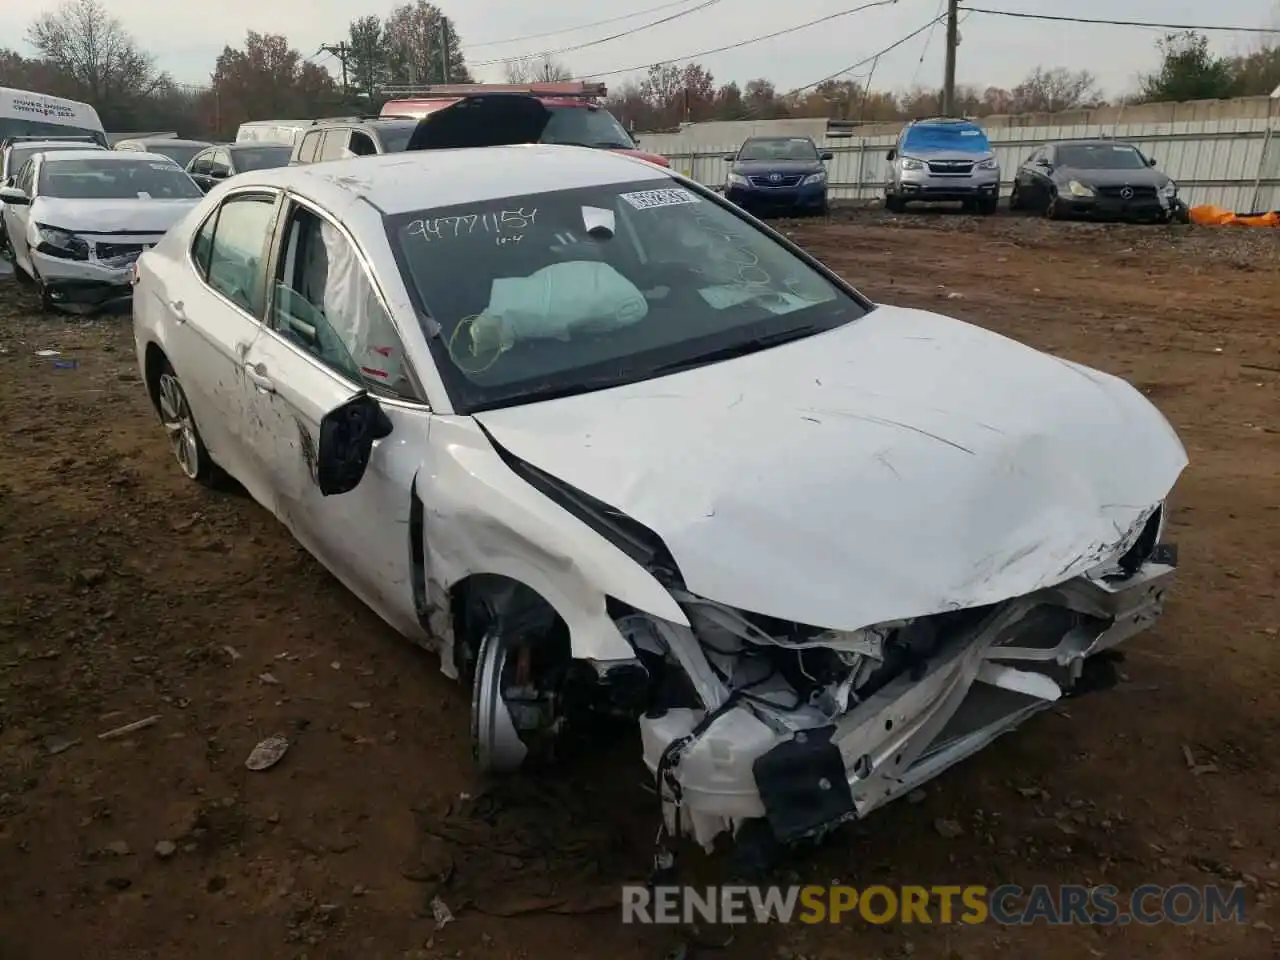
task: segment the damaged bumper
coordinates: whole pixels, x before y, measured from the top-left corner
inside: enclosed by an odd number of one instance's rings
[[[89,259],[78,260],[42,252],[37,247],[31,254],[36,272],[53,302],[60,304],[98,307],[129,299],[132,295],[131,267],[145,246],[140,244],[114,245],[120,252],[113,250],[100,260],[92,253]]]
[[[650,621],[653,631],[697,689],[702,706],[651,710],[640,722],[646,764],[658,780],[667,832],[688,834],[703,845],[751,820],[764,819],[780,842],[821,834],[846,820],[858,818],[919,786],[1066,695],[1096,686],[1093,669],[1106,670],[1105,658],[1092,658],[1155,623],[1175,574],[1175,555],[1170,548],[1156,548],[1135,571],[1083,577],[974,612],[959,625],[940,628],[926,655],[912,660],[882,685],[863,683],[864,698],[847,682],[818,696],[782,698],[777,683],[726,681],[727,672],[694,629]],[[859,649],[874,653],[872,637],[844,645],[843,661],[857,674]]]

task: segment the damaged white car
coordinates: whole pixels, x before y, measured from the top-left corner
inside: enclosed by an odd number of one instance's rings
[[[131,296],[131,268],[137,257],[191,210],[203,195],[192,179],[168,157],[159,154],[119,153],[95,148],[34,153],[17,173],[14,184],[0,189],[6,235],[16,270],[36,284],[44,308],[56,306],[99,307]]]
[[[219,189],[138,262],[134,304],[138,363],[182,470],[199,481],[230,473],[325,565],[398,631],[440,652],[443,670],[472,684],[474,752],[484,771],[512,771],[546,758],[562,735],[599,709],[637,717],[645,762],[658,780],[667,827],[707,844],[720,832],[763,829],[780,842],[816,835],[905,793],[1063,696],[1106,678],[1108,649],[1155,622],[1174,575],[1175,552],[1162,542],[1165,499],[1188,460],[1164,417],[1128,383],[942,315],[872,303],[798,248],[699,185],[637,159],[576,147],[525,146],[390,155],[250,173]]]

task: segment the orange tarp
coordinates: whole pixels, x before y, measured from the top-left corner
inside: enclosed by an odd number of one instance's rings
[[[1216,226],[1221,225],[1256,227],[1280,227],[1280,211],[1271,211],[1266,213],[1251,215],[1240,215],[1213,205],[1199,205],[1191,208],[1189,212],[1190,221],[1195,224]]]

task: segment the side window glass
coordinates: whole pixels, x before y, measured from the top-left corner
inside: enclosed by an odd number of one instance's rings
[[[212,155],[210,166],[210,173],[230,175],[230,158],[229,153],[225,150],[219,149]]]
[[[261,301],[261,271],[270,237],[276,199],[265,196],[238,196],[230,199],[222,205],[218,214],[208,259],[207,282],[214,289],[245,310],[256,315]]]
[[[319,132],[313,132],[305,135],[299,150],[298,162],[307,163],[315,162],[319,150],[323,134]]]
[[[351,135],[349,143],[349,150],[352,155],[357,156],[369,156],[376,155],[378,151],[374,142],[370,136],[362,132],[354,131]]]
[[[34,189],[35,172],[36,166],[34,159],[29,159],[24,164],[19,176],[19,186],[28,196],[32,196]]]
[[[320,155],[317,159],[326,161],[344,158],[346,154],[346,147],[349,134],[347,129],[332,129],[325,132]]]
[[[212,156],[212,152],[205,152],[198,155],[193,162],[191,168],[190,172],[196,174],[208,175],[210,169]]]
[[[331,224],[306,209],[296,207],[286,234],[273,293],[270,324],[287,339],[351,381],[409,398],[417,398],[405,366],[403,346],[393,324],[376,295],[372,284],[351,243]]]
[[[195,236],[192,246],[192,258],[197,270],[198,275],[207,283],[210,255],[219,212],[215,210],[205,221]]]

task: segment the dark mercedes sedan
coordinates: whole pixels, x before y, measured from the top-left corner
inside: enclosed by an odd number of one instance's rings
[[[1169,176],[1155,169],[1156,161],[1147,157],[1134,145],[1114,140],[1099,139],[1049,142],[1036,149],[1017,170],[1009,202],[1011,209],[1039,212],[1052,219],[1079,217],[1144,220],[1166,222],[1185,219],[1186,207],[1178,195],[1178,186]]]
[[[725,155],[725,161],[731,164],[723,191],[726,198],[741,207],[755,213],[826,213],[828,209],[827,173],[823,162],[833,158],[830,152],[820,153],[813,140],[807,137],[754,137],[746,140],[736,154]]]

